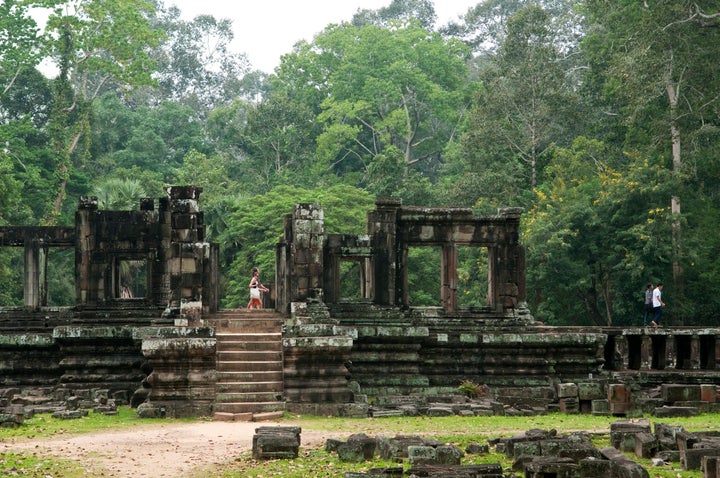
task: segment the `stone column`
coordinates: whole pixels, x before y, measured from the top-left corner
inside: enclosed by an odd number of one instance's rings
[[[677,363],[677,338],[673,335],[668,335],[666,340],[665,361],[665,369],[676,369],[678,364]]]
[[[76,267],[75,271],[76,283],[76,304],[81,305],[97,305],[100,290],[104,287],[104,275],[98,271],[94,264],[92,256],[96,246],[96,222],[98,206],[98,197],[80,197],[75,219],[76,237]]]
[[[24,253],[24,305],[32,309],[47,305],[47,260],[48,248],[41,239],[30,239],[25,242]]]
[[[397,248],[397,218],[401,203],[400,199],[390,198],[377,198],[376,203],[376,209],[367,214],[367,232],[371,238],[374,254],[372,267],[371,290],[375,303],[389,305],[397,305],[403,301],[403,285],[398,278],[403,276],[400,268],[404,263]]]
[[[205,241],[205,232],[202,213],[199,208],[199,198],[202,188],[191,186],[165,187],[169,202],[169,224],[164,224],[162,244],[167,247],[164,254],[166,263],[165,271],[168,275],[171,294],[170,300],[171,308],[180,308],[180,318],[175,320],[178,326],[200,325],[202,317],[203,303],[203,287],[205,275],[205,267],[210,264],[210,244]]]
[[[441,298],[443,309],[447,312],[454,312],[457,308],[457,249],[454,243],[447,243],[442,245],[441,262]]]
[[[700,339],[699,335],[695,334],[691,336],[690,353],[690,360],[691,366],[689,367],[693,370],[699,370],[701,363],[701,348]]]
[[[628,369],[629,365],[629,347],[628,342],[626,337],[622,335],[615,336],[615,348],[614,352],[615,358],[615,364],[616,370],[622,371]]]
[[[516,309],[525,307],[525,252],[520,243],[520,219],[523,209],[516,207],[498,208],[498,213],[503,223],[503,230],[498,235],[498,241],[496,245],[488,250],[490,270],[490,292],[493,296],[493,304],[496,311],[512,315]]]
[[[648,370],[652,368],[652,360],[653,356],[652,343],[652,338],[647,335],[642,335],[641,339],[640,362],[640,370]]]
[[[290,302],[302,302],[311,298],[322,300],[322,291],[324,286],[323,271],[323,252],[325,239],[324,234],[324,214],[322,208],[316,204],[298,204],[295,208],[291,219],[292,223],[291,228],[292,233],[289,259],[286,273],[290,274],[289,295]]]

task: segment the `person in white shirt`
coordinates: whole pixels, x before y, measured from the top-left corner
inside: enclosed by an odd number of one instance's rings
[[[653,319],[650,324],[654,327],[658,327],[661,321],[663,313],[663,308],[666,304],[662,300],[662,292],[663,286],[662,282],[659,282],[653,292],[652,300],[653,304]]]

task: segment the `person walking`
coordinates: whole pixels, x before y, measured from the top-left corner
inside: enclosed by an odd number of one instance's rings
[[[653,285],[650,281],[647,285],[644,296],[644,307],[643,326],[646,327],[649,325],[648,320],[653,314]]]
[[[653,319],[650,324],[654,327],[658,327],[660,325],[663,313],[663,308],[666,304],[662,301],[662,292],[663,286],[662,282],[659,282],[656,287],[653,291],[652,299],[653,311]]]
[[[250,300],[247,305],[247,309],[262,309],[262,293],[270,291],[269,289],[262,284],[259,279],[259,270],[256,266],[252,270],[252,277],[249,284],[250,292]]]

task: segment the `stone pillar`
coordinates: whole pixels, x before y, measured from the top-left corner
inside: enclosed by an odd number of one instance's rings
[[[403,275],[400,269],[405,262],[399,256],[400,252],[397,248],[397,227],[398,213],[401,206],[401,200],[394,198],[377,198],[376,203],[376,209],[367,214],[367,231],[372,240],[372,246],[374,253],[372,268],[373,272],[371,280],[371,292],[375,303],[387,305],[399,305],[403,300],[403,284],[399,283],[399,278]]]
[[[640,370],[648,370],[652,368],[652,360],[653,356],[652,343],[652,338],[647,335],[642,335],[641,339],[640,362]]]
[[[454,243],[447,243],[442,245],[441,260],[441,298],[443,309],[447,312],[454,312],[457,308],[457,250]]]
[[[615,348],[614,353],[616,360],[615,359],[616,370],[622,371],[628,369],[629,365],[629,347],[628,342],[626,337],[622,335],[615,336]]]
[[[41,239],[34,239],[26,241],[24,249],[24,305],[32,309],[47,305],[47,260],[48,248]]]
[[[493,303],[497,311],[503,311],[506,315],[513,314],[516,308],[526,308],[525,259],[524,250],[520,244],[519,239],[520,217],[524,209],[516,207],[498,208],[498,213],[504,224],[504,230],[501,234],[497,245],[489,250],[491,272],[489,293],[493,295]]]
[[[324,227],[324,214],[322,208],[316,204],[298,204],[295,208],[291,220],[291,227],[292,235],[290,245],[290,255],[286,272],[290,277],[288,294],[290,302],[301,302],[313,298],[322,299],[321,295],[324,286],[323,273]]]
[[[164,251],[165,267],[170,289],[170,308],[180,309],[180,316],[176,321],[176,325],[181,326],[199,325],[201,323],[203,306],[203,287],[205,275],[205,269],[211,262],[210,244],[205,241],[205,232],[202,213],[199,208],[199,198],[202,188],[191,186],[165,187],[169,202],[167,213],[161,219],[161,231],[163,235],[161,242]]]
[[[98,205],[98,197],[80,197],[75,219],[76,253],[76,304],[81,305],[97,305],[100,290],[104,287],[104,275],[96,270],[93,260],[93,252],[96,246],[96,224]]]
[[[714,343],[713,358],[712,365],[711,369],[717,370],[720,369],[720,336],[714,335],[713,339]]]
[[[676,369],[678,364],[677,363],[677,341],[676,336],[672,335],[668,335],[666,340],[665,361],[665,369]]]
[[[690,351],[690,368],[693,370],[699,370],[701,366],[701,348],[700,339],[699,335],[695,334],[691,336]]]

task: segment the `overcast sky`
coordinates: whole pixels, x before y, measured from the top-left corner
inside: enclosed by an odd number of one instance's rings
[[[165,0],[165,6],[178,6],[184,19],[189,20],[200,14],[212,14],[216,19],[229,18],[233,21],[235,40],[233,45],[236,52],[245,53],[254,68],[270,73],[279,63],[280,56],[291,51],[293,44],[302,39],[311,41],[314,35],[324,29],[328,24],[349,21],[358,9],[376,9],[388,6],[392,0]],[[477,4],[481,0],[435,0],[435,8],[439,24],[443,24],[464,14],[471,7]]]

